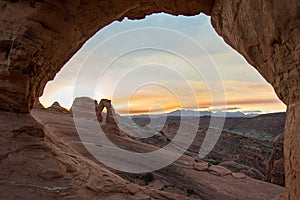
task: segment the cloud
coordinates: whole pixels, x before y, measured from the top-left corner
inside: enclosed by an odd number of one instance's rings
[[[226,107],[224,108],[210,108],[205,111],[217,112],[221,112],[232,111],[236,111],[241,110],[241,107],[228,107],[230,108]]]
[[[246,114],[251,113],[261,113],[263,111],[259,110],[247,110],[249,111],[246,110],[242,112]]]
[[[251,99],[247,100],[249,99],[241,100],[231,100],[227,101],[227,105],[243,105],[264,104],[274,104],[278,103],[278,100],[276,99],[271,98],[267,99],[262,99],[258,98],[256,99]]]
[[[238,110],[242,108],[238,107],[229,107],[231,108],[226,108],[227,111],[234,110]]]

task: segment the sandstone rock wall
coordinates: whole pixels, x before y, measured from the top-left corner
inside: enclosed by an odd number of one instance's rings
[[[212,23],[216,31],[223,37],[225,41],[244,56],[248,62],[256,68],[260,73],[274,88],[276,93],[285,104],[289,104],[300,100],[300,78],[300,25],[300,5],[298,0],[293,0],[288,3],[280,0],[266,1],[254,1],[238,0],[234,1],[216,0],[213,10],[211,14],[212,18]]]
[[[285,129],[285,142],[284,149],[286,177],[286,186],[285,199],[298,199],[300,195],[300,173],[299,169],[300,151],[300,138],[299,134],[300,126],[300,65],[300,5],[299,0],[294,0],[287,2],[279,0],[267,1],[254,1],[238,0],[234,1],[216,0],[211,14],[212,18],[212,23],[219,35],[223,37],[225,41],[242,54],[250,64],[254,66],[260,73],[274,88],[276,93],[283,102],[288,105]]]
[[[300,170],[299,172],[300,166],[300,136],[299,132],[300,128],[300,105],[299,101],[294,104],[289,105],[287,111],[287,118],[285,127],[284,146],[285,171],[286,176],[285,177],[285,199],[299,199],[300,193]]]

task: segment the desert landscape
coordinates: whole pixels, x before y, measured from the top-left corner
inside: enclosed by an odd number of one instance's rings
[[[23,199],[47,199],[152,200],[182,200],[186,199],[219,200],[300,200],[300,193],[300,5],[299,0],[283,1],[238,0],[234,1],[216,0],[100,0],[61,1],[57,0],[0,0],[0,199],[6,200]],[[122,103],[102,94],[95,89],[113,93],[114,84],[118,90]],[[72,97],[71,106],[62,106],[54,100],[68,95]],[[56,81],[56,87],[50,87],[51,83],[64,69],[66,74],[61,80],[71,80],[72,84]],[[122,105],[124,97],[142,102],[141,106]],[[50,95],[51,104],[44,107],[42,103],[44,93]],[[136,74],[130,75],[126,70],[132,71],[129,66],[138,68]],[[175,97],[187,101],[186,105],[182,107]],[[105,70],[108,74],[104,82],[100,80]],[[98,38],[93,47],[89,42],[94,37]],[[151,106],[162,102],[166,104],[159,107]],[[152,82],[152,87],[146,88],[144,84]],[[144,22],[143,28],[134,26]],[[108,28],[115,24],[114,31]],[[78,69],[69,69],[70,64]],[[124,22],[128,29],[122,27]],[[148,18],[155,15],[159,18]],[[61,96],[56,95],[59,90]]]
[[[207,128],[204,124],[199,127],[196,138],[193,143],[184,155],[174,163],[160,170],[149,173],[136,174],[134,173],[128,173],[111,169],[100,162],[91,155],[84,146],[81,141],[76,130],[72,116],[72,109],[68,111],[57,103],[46,109],[42,105],[38,103],[31,112],[34,118],[65,143],[85,157],[95,162],[100,166],[106,169],[132,183],[144,187],[197,199],[270,199],[278,196],[282,196],[284,183],[283,142],[282,134],[278,133],[274,133],[273,137],[277,140],[281,140],[281,145],[276,146],[269,140],[265,141],[263,137],[259,139],[244,136],[243,133],[259,131],[255,129],[261,129],[260,123],[270,123],[279,120],[275,130],[265,130],[266,138],[273,132],[277,131],[279,127],[284,128],[285,117],[284,113],[272,114],[263,115],[251,118],[228,118],[225,124],[231,124],[238,119],[245,120],[244,125],[237,121],[244,128],[248,123],[248,129],[242,128],[240,133],[234,133],[227,131],[223,131],[221,136],[214,148],[204,159],[197,158],[198,152]],[[143,126],[151,119],[143,117],[132,116],[134,124],[130,124],[128,117],[123,117],[116,115],[118,119],[107,118],[105,123],[101,125],[108,138],[121,148],[137,152],[149,152],[162,147],[171,141],[177,132],[181,120],[176,117],[172,116],[168,118],[165,127],[158,133],[151,137],[143,139],[135,139],[134,137],[126,135],[119,127],[117,121],[124,123],[134,131],[134,126]],[[95,100],[84,97],[75,99],[75,105],[77,101],[84,107],[85,105],[94,104]],[[102,123],[102,116],[106,116],[106,113],[97,112],[99,123]],[[93,120],[92,114],[90,115],[85,114],[86,119]],[[101,140],[92,145],[102,145]],[[205,115],[203,121],[209,117]],[[276,166],[273,162],[277,162]]]

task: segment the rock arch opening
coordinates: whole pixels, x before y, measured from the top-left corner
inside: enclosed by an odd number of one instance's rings
[[[99,73],[97,86],[93,92],[83,94],[93,99],[107,98],[112,100],[119,114],[125,114],[127,109],[130,114],[147,114],[148,109],[150,113],[169,112],[179,109],[197,109],[197,104],[202,107],[201,111],[217,112],[220,108],[210,105],[211,99],[207,86],[208,82],[217,82],[222,84],[226,90],[231,91],[226,93],[228,112],[243,112],[247,114],[261,114],[269,112],[280,112],[285,110],[285,105],[278,100],[270,85],[236,52],[223,42],[211,26],[209,17],[201,14],[192,17],[176,16],[164,14],[154,14],[142,20],[130,20],[126,19],[121,22],[116,22],[99,31],[81,48],[55,77],[54,81],[48,82],[40,101],[47,107],[55,101],[59,101],[65,108],[70,108],[73,101],[73,92],[76,79],[81,70],[86,70],[91,72],[79,78],[85,78],[90,83],[82,84],[86,92],[92,87],[90,81],[95,73]],[[198,53],[192,52],[194,48],[189,48],[183,37],[173,36],[164,37],[164,32],[160,33],[161,38],[147,37],[153,40],[159,40],[167,50],[150,48],[134,50],[128,49],[125,55],[118,55],[115,50],[131,44],[141,42],[136,40],[141,34],[148,35],[152,30],[148,27],[155,27],[154,31],[159,33],[160,29],[170,29],[169,35],[174,31],[192,39],[199,44]],[[196,94],[198,103],[188,102],[180,106],[176,96],[184,96],[188,88],[182,87],[186,82],[191,85]],[[104,59],[109,60],[108,56],[100,56],[105,53],[97,48],[102,49],[98,46],[105,45],[105,51],[112,49],[110,57],[117,57],[107,66],[101,65]],[[164,79],[176,85],[180,90],[171,91],[159,84],[165,84]],[[184,56],[198,57],[193,66],[181,57],[180,52]],[[138,83],[142,85],[134,91],[130,91],[130,87],[119,89],[124,85],[133,85]],[[152,82],[143,84],[135,79],[146,79]],[[118,39],[119,35],[129,32],[129,37],[122,37],[123,40]],[[101,74],[96,69],[102,67],[107,69]],[[150,106],[161,104],[161,109]],[[220,77],[212,75],[216,72],[220,73]],[[134,32],[135,29],[144,29],[144,31]],[[176,54],[166,51],[171,48]],[[180,48],[187,49],[176,53]],[[102,44],[109,40],[108,45]],[[209,68],[216,68],[215,72]],[[146,66],[139,70],[142,65]],[[199,27],[194,25],[199,23]],[[128,89],[128,93],[123,92]],[[141,96],[149,96],[144,98]]]
[[[115,120],[115,113],[114,109],[111,104],[111,100],[105,99],[101,99],[99,103],[96,108],[96,114],[98,118],[98,119],[102,124],[106,124],[108,122],[112,123],[116,123]]]
[[[63,65],[93,34],[113,21],[128,17],[132,19],[140,19],[146,15],[158,12],[164,12],[176,15],[194,15],[202,12],[211,16],[213,26],[229,45],[241,53],[251,65],[255,67],[261,74],[274,88],[277,95],[287,106],[287,117],[285,131],[285,155],[286,179],[285,199],[298,199],[300,195],[300,175],[299,171],[300,149],[299,123],[300,125],[300,100],[299,39],[300,30],[299,5],[297,0],[290,1],[288,5],[283,1],[228,1],[218,0],[192,1],[181,0],[177,1],[128,1],[124,2],[106,1],[78,1],[74,2],[56,1],[38,1],[31,3],[24,1],[1,1],[1,27],[0,56],[1,64],[0,79],[1,83],[0,87],[1,95],[0,107],[1,111],[6,113],[3,119],[5,127],[1,127],[1,134],[8,131],[15,134],[24,132],[24,137],[31,137],[33,133],[41,132],[41,127],[30,115],[14,113],[28,113],[32,108],[34,102],[42,93],[46,83],[53,78]],[[46,177],[62,177],[68,170],[63,165],[58,167],[57,163],[62,161],[55,160],[50,164],[61,169],[57,173],[49,172]],[[32,125],[36,129],[25,129],[21,127],[15,127],[9,123],[16,120]],[[9,145],[13,139],[6,136],[5,144]],[[10,157],[11,161],[17,161],[19,157]],[[34,163],[34,158],[25,156],[20,159],[31,158]],[[35,137],[32,141],[38,142],[39,137]],[[57,150],[61,156],[66,155]],[[17,117],[23,115],[23,120]],[[35,135],[43,137],[40,133]],[[17,168],[11,168],[17,172]],[[52,157],[48,152],[47,156]]]

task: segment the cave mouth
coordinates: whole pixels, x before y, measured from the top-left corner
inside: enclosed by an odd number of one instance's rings
[[[141,20],[133,20],[125,19],[120,22],[114,22],[99,31],[91,38],[85,44],[65,65],[52,82],[48,82],[40,99],[41,103],[46,107],[52,105],[54,101],[58,101],[63,107],[68,108],[72,107],[73,99],[79,96],[86,96],[98,100],[105,98],[111,99],[116,112],[122,115],[135,115],[164,113],[179,110],[197,110],[213,112],[225,111],[230,112],[240,112],[253,115],[274,112],[281,112],[285,110],[285,106],[277,97],[272,88],[256,70],[246,62],[243,57],[224,42],[217,34],[210,23],[210,17],[202,14],[190,17],[162,14],[153,14]],[[190,38],[201,46],[199,52],[192,52],[193,48],[189,48],[183,39],[169,36],[170,40],[163,37],[165,33],[161,32],[161,38],[151,38],[150,42],[157,40],[163,44],[161,49],[149,47],[129,49],[122,55],[117,55],[114,51],[132,43],[138,43],[137,39],[141,33],[152,35],[149,27],[154,27],[155,32],[168,29]],[[209,91],[207,84],[213,81],[218,82],[217,86],[225,88],[227,101],[226,106],[212,106],[211,93],[216,93],[218,89],[212,88],[216,91]],[[74,97],[74,88],[78,74],[85,65],[90,65],[81,79],[87,79],[80,86],[84,92]],[[187,96],[187,89],[181,86],[187,83],[196,95],[196,101],[183,100],[179,101],[177,96]],[[101,63],[106,62],[108,52],[112,54],[114,58],[105,71],[101,74],[96,69],[102,67]],[[208,70],[202,67],[199,75],[186,56],[198,57],[196,65],[207,66]],[[90,80],[94,73],[98,74],[97,86],[92,91]],[[176,51],[180,48],[185,49],[184,57],[169,50],[170,49]],[[111,40],[105,51],[98,47],[107,40]],[[167,80],[180,89],[171,88],[163,79]],[[152,109],[154,104],[161,105],[159,109]],[[130,34],[123,36],[118,36],[124,32]],[[143,30],[143,32],[135,32],[131,30]],[[212,75],[219,72],[219,77]],[[148,82],[142,80],[147,77]]]
[[[299,70],[299,4],[297,0],[291,1],[287,4],[283,1],[237,1],[211,0],[195,1],[179,0],[175,3],[167,1],[125,1],[121,2],[105,1],[89,1],[84,0],[75,2],[55,1],[48,2],[40,1],[31,2],[19,1],[1,1],[0,10],[4,13],[0,16],[2,21],[1,25],[2,31],[0,54],[1,72],[0,86],[1,96],[0,107],[2,111],[8,111],[13,114],[30,112],[36,99],[41,96],[46,83],[53,79],[55,75],[89,38],[99,30],[116,20],[121,20],[125,17],[132,19],[141,19],[150,14],[160,12],[170,13],[176,15],[185,15],[192,16],[202,12],[211,16],[211,21],[218,34],[223,37],[226,43],[241,53],[244,57],[273,87],[277,95],[287,106],[287,117],[285,129],[285,143],[284,148],[287,184],[285,195],[285,199],[298,199],[300,195],[299,184],[299,140],[299,115],[300,111],[299,102],[300,87]]]
[[[183,112],[187,115],[193,115],[197,112],[223,117],[224,113],[236,117],[251,117],[266,113],[285,111],[285,105],[278,99],[271,86],[262,78],[258,72],[243,59],[241,55],[228,46],[216,33],[210,23],[210,17],[201,15],[191,17],[175,16],[164,14],[154,14],[142,20],[134,21],[126,19],[121,22],[115,22],[101,30],[84,45],[63,68],[53,82],[49,82],[41,99],[44,104],[47,100],[48,92],[52,88],[59,90],[62,85],[68,85],[62,89],[61,104],[70,108],[75,97],[87,96],[93,99],[111,99],[113,106],[120,115],[127,116],[132,116],[133,126],[138,126],[141,130],[153,135],[155,141],[157,133],[149,131],[147,127],[165,127],[165,120],[153,118],[155,114]],[[222,89],[227,100],[225,104],[221,106],[221,101],[214,102],[217,106],[213,105],[211,99],[212,93],[221,93]],[[186,38],[191,40],[201,48],[195,48]],[[151,46],[152,43],[164,43],[161,48],[155,45]],[[175,136],[171,134],[171,138],[161,139],[167,142]],[[63,104],[67,97],[70,105]],[[142,40],[150,40],[145,45]],[[160,105],[156,109],[152,105]],[[72,92],[73,87],[78,93]],[[105,120],[102,115],[102,125]],[[214,85],[209,89],[208,84]],[[139,133],[133,137],[143,135]],[[129,130],[125,127],[120,130]],[[99,68],[105,68],[102,72]],[[200,67],[199,71],[194,69]],[[223,127],[223,124],[216,127]],[[200,27],[195,27],[196,23]],[[191,60],[198,62],[188,62]],[[71,82],[76,82],[73,86]],[[164,132],[161,133],[164,138]]]

